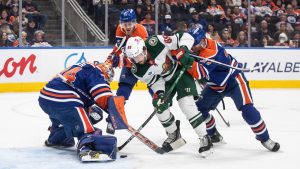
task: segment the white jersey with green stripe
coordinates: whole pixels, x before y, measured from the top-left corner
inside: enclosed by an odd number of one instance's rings
[[[181,32],[171,36],[164,36],[160,35],[152,36],[145,40],[145,44],[147,48],[148,55],[148,59],[146,63],[141,65],[142,64],[133,64],[131,70],[134,75],[141,81],[147,83],[148,86],[155,92],[159,90],[164,90],[165,82],[172,78],[179,64],[172,58],[171,53],[172,50],[176,50],[183,46],[187,46],[188,49],[191,49],[192,45],[193,45],[194,41],[193,37],[187,33]]]

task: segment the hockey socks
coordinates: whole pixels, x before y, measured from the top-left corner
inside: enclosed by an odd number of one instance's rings
[[[242,115],[244,119],[248,124],[251,128],[252,130],[256,135],[256,139],[262,142],[264,142],[268,140],[269,138],[269,134],[266,126],[260,114],[257,110],[253,105],[254,104],[247,104],[249,105],[245,105],[241,108],[242,114]]]

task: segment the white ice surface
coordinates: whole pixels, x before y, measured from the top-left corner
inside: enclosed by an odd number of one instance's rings
[[[243,120],[240,112],[237,111],[233,103],[230,99],[225,99],[226,107],[224,111],[220,105],[219,109],[225,118],[230,121],[231,127],[226,127],[216,112],[213,113],[216,119],[218,129],[223,136],[226,144],[214,145],[214,153],[210,156],[204,159],[198,154],[198,140],[196,135],[180,110],[177,103],[175,101],[172,111],[177,119],[181,119],[181,132],[187,143],[185,146],[171,153],[163,155],[159,155],[153,152],[147,147],[136,139],[132,140],[117,156],[127,154],[128,158],[118,158],[115,162],[95,163],[81,163],[77,158],[75,149],[61,150],[44,147],[43,143],[49,134],[47,128],[50,122],[47,117],[39,107],[37,100],[38,98],[38,93],[0,93],[0,100],[1,113],[0,124],[0,169],[102,169],[175,169],[188,168],[215,169],[300,169],[300,100],[300,90],[294,89],[279,89],[261,90],[252,90],[255,105],[260,112],[265,121],[272,139],[278,141],[281,145],[280,151],[276,153],[270,152],[267,150],[256,140],[254,135],[248,126]],[[130,99],[126,105],[126,110],[128,121],[133,127],[138,128],[152,112],[151,99],[148,93],[144,91],[134,91]],[[164,130],[155,116],[142,131],[142,133],[160,146],[166,137]],[[115,132],[118,139],[119,146],[130,136],[128,132],[124,130]],[[106,125],[103,121],[96,125],[104,130]]]

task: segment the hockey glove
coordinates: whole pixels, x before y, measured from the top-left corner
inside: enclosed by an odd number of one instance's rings
[[[175,53],[172,54],[175,54],[175,59],[179,61],[180,65],[181,65],[188,68],[191,67],[194,61],[194,59],[193,58],[189,56],[190,51],[189,50],[186,46],[181,46],[178,50],[177,49]],[[174,56],[173,57],[174,59]]]
[[[96,124],[102,120],[103,118],[103,112],[98,106],[94,105],[92,105],[89,109],[89,117],[88,115],[90,122],[91,120],[92,124]]]
[[[156,109],[160,112],[162,112],[168,109],[169,106],[168,103],[166,103],[162,102],[164,97],[164,91],[158,90],[160,91],[158,91],[153,95],[153,99],[152,103],[155,108],[158,108]]]
[[[112,67],[115,68],[119,66],[120,58],[119,56],[115,55],[113,55],[112,60]]]
[[[132,66],[132,64],[129,58],[128,57],[124,57],[123,59],[123,63],[124,67],[129,68],[133,67]]]

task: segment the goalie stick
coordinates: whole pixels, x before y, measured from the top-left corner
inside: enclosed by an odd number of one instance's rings
[[[152,141],[143,135],[138,131],[132,127],[128,124],[128,132],[132,134],[132,137],[136,137],[143,143],[151,149],[157,153],[161,154],[165,153],[164,150]],[[58,73],[58,76],[62,81],[63,82],[71,87],[75,90],[77,91],[86,97],[86,98],[95,103],[95,101],[83,91],[82,90],[75,87],[73,83],[67,80],[62,74]]]
[[[179,74],[174,82],[166,94],[162,101],[163,102],[165,102],[168,98],[172,92],[179,80],[185,71],[187,69],[183,68],[182,68]],[[156,108],[138,129],[137,131],[139,132],[140,131],[144,128],[157,112],[157,110]],[[122,145],[118,147],[118,151],[121,151],[135,136],[133,135],[125,141]]]
[[[128,128],[127,130],[131,133],[133,137],[137,137],[137,138],[151,149],[157,153],[159,154],[163,154],[166,152],[160,147],[156,145],[158,144],[156,144],[143,135],[138,131],[128,124]]]

